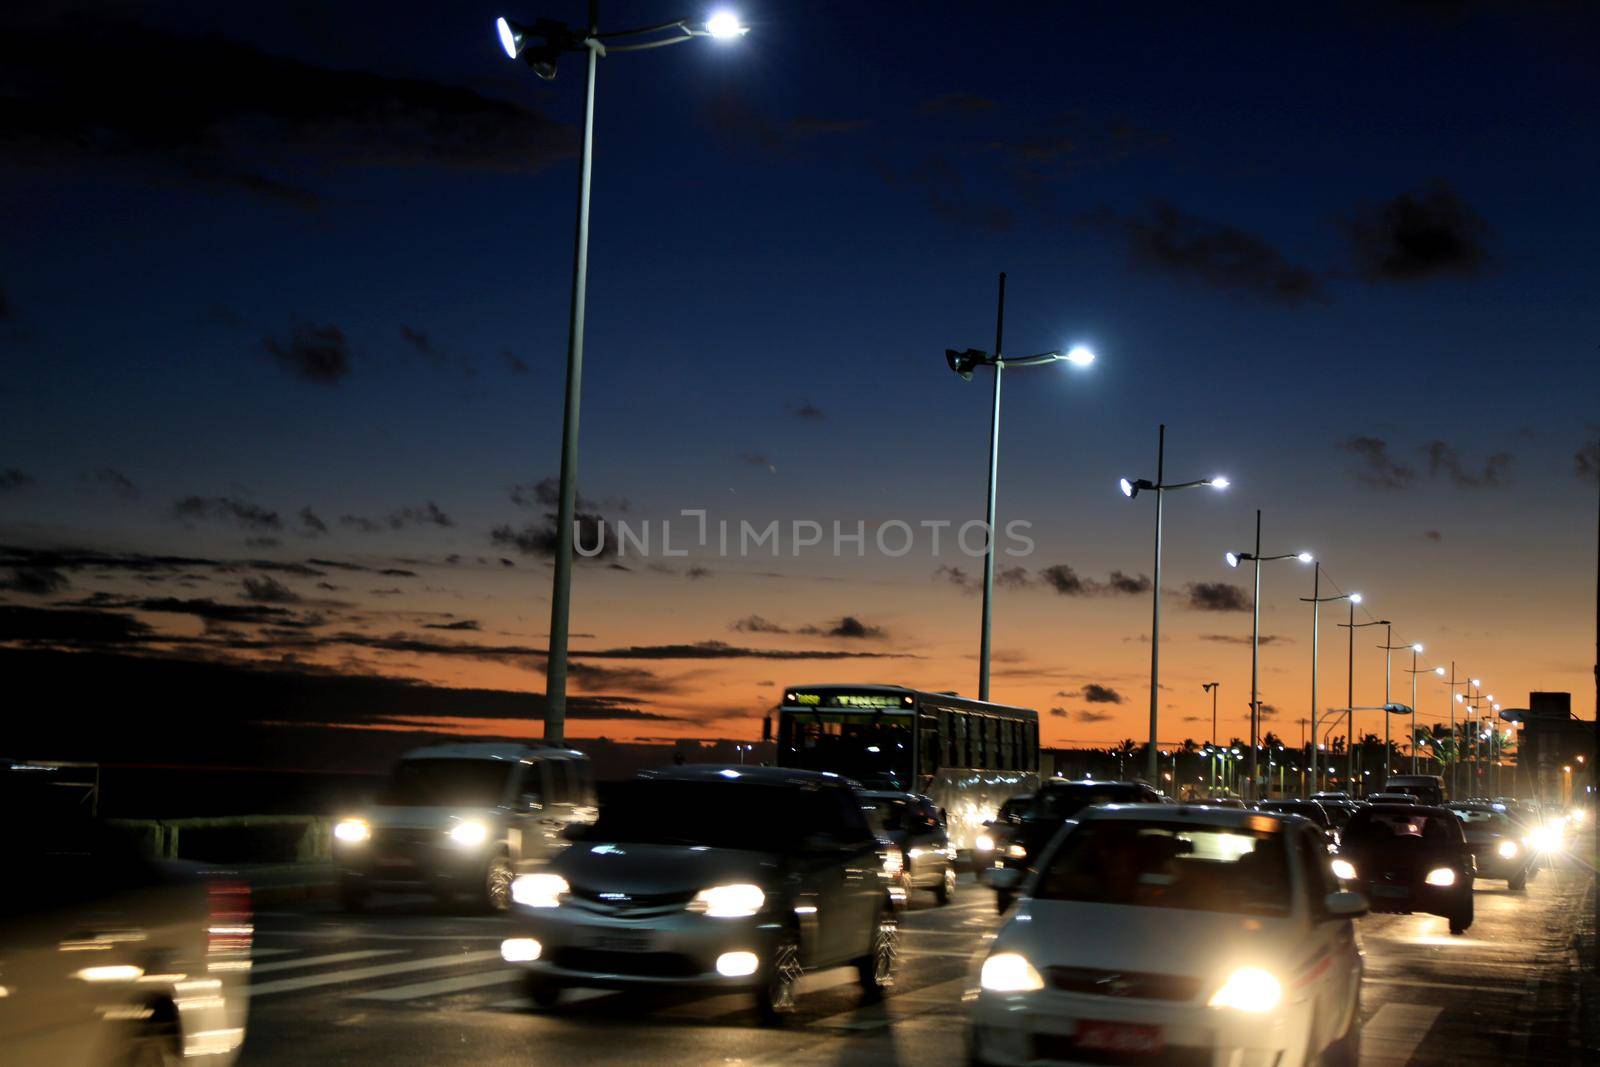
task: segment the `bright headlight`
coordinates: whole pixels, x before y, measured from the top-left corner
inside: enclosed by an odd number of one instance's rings
[[[978,834],[975,839],[974,844],[975,851],[986,852],[994,851],[995,843],[992,837],[988,834]]]
[[[1043,981],[1038,972],[1023,955],[1013,952],[1001,952],[990,956],[982,963],[980,982],[983,989],[991,992],[1006,993],[1027,992],[1043,989]]]
[[[1514,841],[1507,839],[1499,842],[1496,849],[1497,854],[1503,859],[1511,860],[1519,853],[1519,847]]]
[[[561,876],[548,873],[523,874],[514,879],[511,886],[511,895],[514,902],[527,907],[536,908],[559,907],[562,896],[571,891],[568,882]]]
[[[1354,880],[1357,876],[1357,872],[1353,865],[1348,860],[1341,858],[1336,858],[1331,861],[1331,870],[1335,877],[1341,880]]]
[[[1270,972],[1256,967],[1243,967],[1234,971],[1208,1002],[1211,1007],[1228,1008],[1251,1013],[1264,1013],[1275,1009],[1282,1000],[1282,985]]]
[[[1547,824],[1538,827],[1531,831],[1526,840],[1529,847],[1539,851],[1556,851],[1561,848],[1562,838],[1558,830]]]
[[[347,843],[358,843],[368,840],[371,835],[370,827],[366,820],[358,818],[347,818],[339,821],[333,829],[333,835],[337,840]]]
[[[1027,851],[1026,847],[1020,844],[1012,844],[1007,847],[1006,853],[1009,858],[1020,859],[1027,857]]]
[[[487,839],[489,831],[486,824],[477,820],[462,820],[449,829],[449,835],[453,841],[459,845],[468,847],[480,845]]]
[[[899,875],[904,869],[904,856],[898,848],[891,848],[885,853],[883,861],[883,868],[886,873],[892,875]]]
[[[711,887],[698,892],[688,906],[688,910],[704,914],[710,917],[729,918],[749,917],[758,914],[765,901],[765,893],[757,885],[740,883]]]
[[[1448,887],[1454,885],[1456,881],[1456,874],[1452,869],[1440,867],[1429,871],[1425,879],[1427,885],[1439,887]]]

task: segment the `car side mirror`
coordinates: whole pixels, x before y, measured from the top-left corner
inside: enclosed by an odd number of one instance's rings
[[[1327,919],[1348,919],[1358,918],[1367,914],[1370,906],[1366,897],[1359,892],[1347,891],[1337,891],[1327,895],[1323,901],[1323,912]]]
[[[1014,892],[1020,885],[1025,874],[1023,870],[1015,868],[993,868],[988,873],[988,884],[996,890],[1004,892]]]

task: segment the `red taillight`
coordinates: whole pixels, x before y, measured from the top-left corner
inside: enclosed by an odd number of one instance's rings
[[[253,937],[253,916],[249,883],[234,879],[214,878],[207,882],[208,906],[208,951],[213,954],[240,955],[249,956]]]

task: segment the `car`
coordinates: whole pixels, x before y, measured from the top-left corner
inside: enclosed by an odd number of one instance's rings
[[[1389,790],[1382,792],[1368,795],[1365,799],[1370,804],[1386,803],[1409,804],[1417,804],[1423,802],[1417,795],[1407,793]]]
[[[1475,862],[1456,813],[1442,807],[1396,804],[1375,804],[1357,813],[1345,828],[1338,857],[1332,863],[1336,874],[1366,894],[1374,911],[1409,913],[1420,911],[1447,917],[1451,934],[1460,935],[1474,922],[1473,888]]]
[[[1001,803],[994,818],[983,822],[974,840],[972,860],[975,870],[989,866],[997,850],[1003,850],[1006,840],[1020,823],[1022,815],[1033,800],[1033,793],[1023,793],[1009,797]]]
[[[883,791],[860,791],[864,812],[876,835],[888,848],[888,870],[897,877],[894,887],[898,903],[907,902],[915,889],[931,890],[940,906],[953,900],[957,881],[956,854],[948,838],[945,816],[928,797],[918,794]]]
[[[995,888],[997,912],[1004,913],[1014,900],[1011,890],[989,880],[996,870],[1030,870],[1038,856],[1066,823],[1090,806],[1109,803],[1155,803],[1160,795],[1145,782],[1084,780],[1080,781],[1052,780],[1040,786],[1012,833],[1007,838],[1004,849],[996,851],[989,867],[979,871],[979,877]]]
[[[1297,815],[1307,819],[1318,825],[1324,832],[1330,851],[1336,849],[1339,839],[1338,830],[1325,807],[1316,800],[1287,798],[1264,800],[1257,805],[1258,810],[1272,813]]]
[[[1366,806],[1363,802],[1352,800],[1345,795],[1319,796],[1314,794],[1312,798],[1324,809],[1336,832],[1341,835],[1353,816]]]
[[[1537,851],[1529,846],[1515,822],[1502,810],[1497,810],[1492,803],[1478,804],[1453,804],[1448,807],[1461,820],[1464,836],[1475,860],[1475,879],[1504,879],[1509,889],[1519,891],[1526,888],[1530,869],[1538,857]]]
[[[787,768],[689,765],[648,772],[607,789],[596,823],[571,830],[572,845],[541,871],[520,875],[512,885],[514,934],[502,941],[502,958],[524,970],[526,992],[538,1006],[554,1006],[568,987],[677,989],[752,993],[761,1020],[777,1024],[794,1010],[798,983],[804,973],[849,965],[868,1000],[882,997],[893,983],[898,955],[898,921],[883,849],[863,813],[861,796],[836,774]]]
[[[1441,775],[1409,774],[1407,775],[1392,775],[1387,778],[1384,787],[1385,791],[1412,794],[1421,803],[1436,806],[1443,806],[1446,796],[1445,782]]]
[[[339,899],[346,910],[361,910],[375,890],[427,891],[444,900],[465,893],[487,910],[504,911],[510,903],[509,887],[517,872],[539,865],[566,846],[561,833],[571,824],[593,821],[596,798],[587,757],[574,750],[499,743],[460,743],[417,748],[403,756],[374,806],[338,819],[333,828],[333,858],[339,872]]]
[[[234,1063],[245,1037],[253,928],[249,886],[237,879],[187,862],[146,859],[136,837],[81,810],[58,805],[63,791],[44,789],[50,770],[42,767],[34,782],[16,782],[21,764],[9,761],[0,775],[0,795],[8,811],[27,814],[7,827],[5,887],[0,899],[0,1060],[10,1067],[123,1067],[185,1063],[222,1067]]]
[[[1168,1063],[1356,1064],[1359,1058],[1361,961],[1351,921],[1366,911],[1366,900],[1336,883],[1318,826],[1300,817],[1204,806],[1111,806],[1090,809],[1050,847],[1031,876],[1008,870],[1003,877],[1020,879],[1020,900],[973,968],[968,1037],[971,1063],[993,1067],[1018,1067],[1043,1061],[1103,1064]]]

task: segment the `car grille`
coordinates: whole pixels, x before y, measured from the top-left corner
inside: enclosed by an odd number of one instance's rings
[[[659,952],[631,952],[569,947],[557,950],[550,958],[553,965],[559,969],[595,974],[607,974],[634,977],[668,978],[691,977],[701,974],[701,968],[692,958],[677,953]]]
[[[645,919],[681,911],[694,897],[693,891],[648,894],[625,894],[574,885],[567,896],[567,903],[574,907],[591,913],[612,917]]]
[[[1160,1065],[1164,1067],[1211,1067],[1215,1059],[1213,1050],[1208,1047],[1182,1046],[1167,1046],[1159,1052],[1151,1054],[1088,1049],[1080,1047],[1072,1036],[1040,1034],[1033,1037],[1033,1060],[1064,1061],[1080,1064],[1111,1065]]]
[[[1067,992],[1137,999],[1175,1001],[1191,1001],[1200,994],[1200,979],[1182,976],[1058,966],[1047,968],[1046,973],[1053,988]]]
[[[440,840],[441,832],[433,829],[380,827],[373,830],[373,842],[375,851],[407,854],[416,852],[435,844]]]

